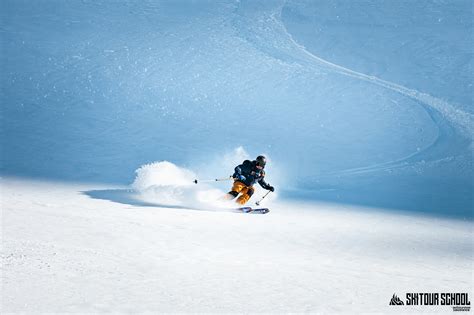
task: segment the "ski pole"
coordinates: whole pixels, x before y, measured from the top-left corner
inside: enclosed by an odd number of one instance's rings
[[[198,184],[198,182],[209,182],[220,181],[224,181],[234,179],[231,176],[229,177],[223,178],[211,179],[205,180],[201,180],[195,179],[193,182],[196,184]]]
[[[261,201],[272,191],[268,191],[260,200],[256,202],[256,205],[259,206]]]

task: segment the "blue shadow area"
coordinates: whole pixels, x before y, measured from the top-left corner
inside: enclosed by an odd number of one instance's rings
[[[328,202],[339,204],[355,205],[377,209],[382,208],[397,212],[411,213],[473,221],[474,217],[474,213],[472,210],[473,198],[470,185],[465,185],[460,187],[454,187],[444,182],[440,181],[428,183],[424,180],[407,182],[399,182],[395,184],[380,183],[378,186],[363,180],[360,180],[358,186],[350,185],[345,186],[341,185],[334,187],[322,185],[315,189],[283,191],[281,194],[282,198],[293,200],[310,200]]]
[[[313,199],[473,218],[472,97],[472,49],[466,40],[472,37],[472,7],[470,1],[432,2],[363,1],[355,4],[344,1],[167,1],[47,1],[3,0],[0,11],[0,27],[2,35],[1,88],[2,115],[0,174],[30,178],[121,184],[132,183],[135,169],[146,163],[163,160],[198,171],[194,166],[211,164],[217,158],[241,145],[249,152],[267,154],[283,174],[278,187],[289,198]],[[133,205],[150,206],[135,200],[125,190],[84,191],[89,197]],[[215,174],[232,173],[231,169],[217,169]],[[271,180],[272,166],[270,162],[268,173]]]
[[[141,201],[136,198],[136,192],[128,189],[107,189],[103,190],[93,190],[80,192],[83,194],[93,199],[113,201],[112,202],[128,205],[143,207],[158,207],[176,209],[182,209],[182,207],[178,206],[159,204]]]

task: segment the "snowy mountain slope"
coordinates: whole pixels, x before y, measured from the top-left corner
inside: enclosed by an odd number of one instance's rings
[[[457,1],[454,10],[438,11],[439,4],[426,2],[424,11],[413,5],[421,21],[432,21],[434,15],[450,21],[438,36],[419,36],[430,32],[430,26],[417,28],[414,32],[399,32],[392,45],[395,52],[398,42],[417,43],[406,52],[413,55],[423,53],[427,60],[449,53],[457,62],[417,63],[421,56],[411,57],[390,52],[394,67],[414,61],[419,70],[393,75],[382,68],[389,61],[376,59],[385,52],[372,49],[378,37],[390,36],[394,30],[379,26],[367,46],[361,45],[360,29],[351,25],[361,17],[361,9],[378,24],[378,6],[369,4],[361,7],[326,2],[246,1],[206,1],[192,2],[144,1],[139,4],[129,3],[44,1],[32,4],[20,1],[3,1],[1,23],[4,46],[2,56],[2,115],[3,119],[2,146],[8,148],[2,156],[2,173],[27,177],[104,182],[131,183],[134,169],[143,164],[159,160],[168,160],[194,169],[242,144],[251,154],[268,153],[286,178],[282,191],[289,197],[300,197],[295,192],[307,190],[306,198],[428,212],[448,213],[472,217],[472,136],[472,94],[465,92],[470,80],[459,83],[472,61],[466,61],[466,49],[450,49],[463,46],[470,25],[463,19],[453,19],[466,3]],[[404,6],[392,5],[386,22],[399,25],[409,19]],[[340,38],[331,33],[335,11],[347,18],[337,23],[351,39],[339,47]],[[426,74],[438,75],[432,89],[426,88]],[[383,188],[383,198],[370,200],[370,191]],[[227,175],[229,170],[215,169],[209,176]],[[442,79],[457,71],[464,74],[455,80]],[[357,55],[345,58],[358,45]],[[312,37],[314,27],[325,28]],[[452,32],[462,32],[459,37],[447,37]],[[370,69],[360,65],[370,62]]]
[[[89,198],[86,191],[125,187],[99,186],[95,184],[70,184],[2,178],[2,185],[2,312],[270,312],[381,312],[388,313],[451,312],[451,307],[408,307],[388,306],[393,293],[453,291],[472,292],[472,224],[456,220],[441,219],[323,204],[271,203],[272,212],[266,215],[249,215],[224,211],[193,210],[180,208],[142,206]]]
[[[180,0],[176,1],[113,1],[5,0],[0,3],[1,65],[1,149],[0,160],[2,272],[1,312],[280,312],[369,313],[452,312],[451,307],[389,307],[391,296],[408,292],[473,292],[473,261],[472,72],[472,4],[468,1],[279,1]],[[232,182],[193,184],[193,180],[231,176],[234,165],[263,153],[268,157],[267,180],[277,188],[263,203],[272,209],[267,215],[247,215],[229,210],[229,204],[220,200]],[[258,186],[252,203],[264,194]]]
[[[454,1],[419,1],[415,3],[408,1],[360,1],[356,2],[334,1],[330,3],[309,1],[294,1],[288,0],[283,8],[282,17],[286,27],[296,40],[317,56],[359,72],[374,76],[412,88],[455,104],[472,114],[471,77],[473,66],[471,43],[472,39],[472,5],[470,1],[460,0]]]

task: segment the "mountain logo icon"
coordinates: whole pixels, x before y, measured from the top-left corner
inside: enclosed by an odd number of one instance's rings
[[[399,297],[394,293],[392,297],[389,305],[404,305],[403,301],[401,301]]]

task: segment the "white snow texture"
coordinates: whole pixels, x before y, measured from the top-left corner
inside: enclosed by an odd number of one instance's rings
[[[236,0],[115,0],[2,0],[0,4],[1,68],[0,186],[1,190],[1,290],[0,313],[346,313],[453,313],[451,306],[388,305],[394,293],[403,301],[408,292],[467,292],[473,303],[473,252],[474,184],[473,152],[474,116],[472,86],[473,61],[471,0]],[[261,203],[272,210],[267,214],[245,214],[235,210],[237,203],[222,199],[233,183],[229,178],[237,165],[262,153],[268,158],[265,179],[277,189]],[[258,186],[248,205],[252,206],[267,192]]]

